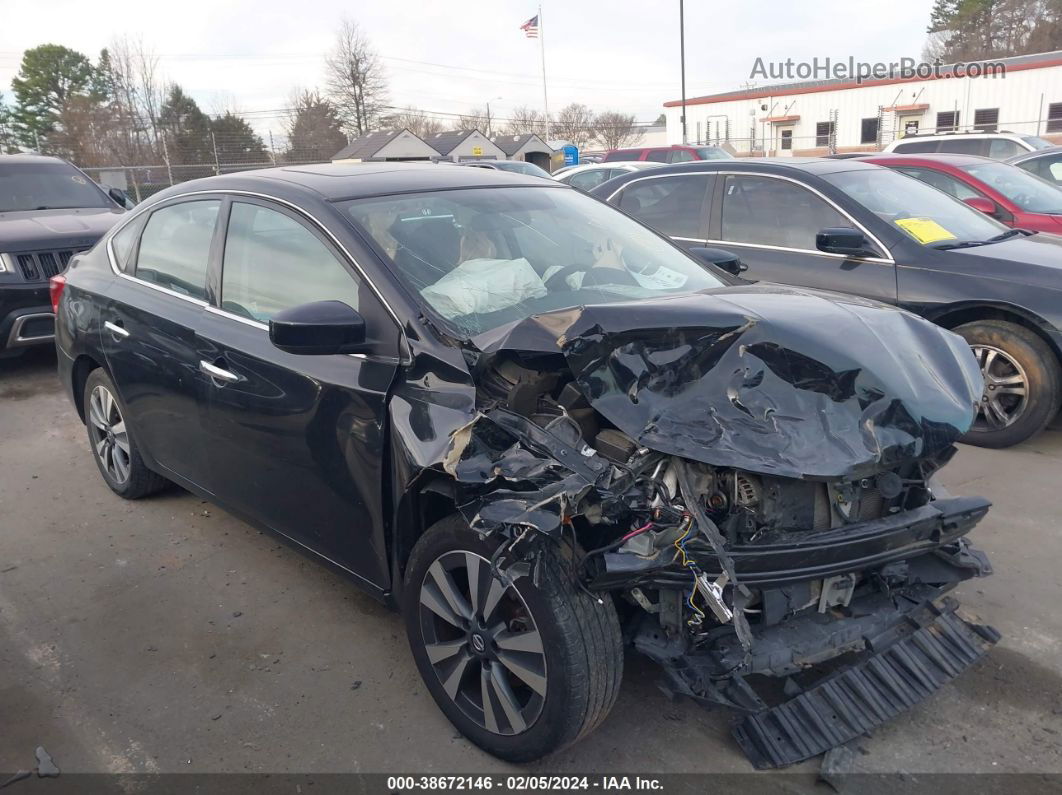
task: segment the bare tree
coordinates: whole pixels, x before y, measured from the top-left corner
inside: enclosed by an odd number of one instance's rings
[[[402,110],[390,114],[380,119],[381,126],[394,129],[407,129],[422,138],[444,130],[444,125],[438,118],[430,116],[423,111],[412,106],[408,106]]]
[[[160,114],[166,88],[159,72],[157,56],[145,47],[142,41],[125,37],[114,40],[108,48],[102,51],[96,71],[96,92],[110,117],[110,122],[103,131],[96,132],[105,138],[105,147],[119,164],[148,164],[160,162],[161,154],[161,135]]]
[[[560,110],[553,119],[550,126],[552,135],[559,139],[566,140],[581,147],[590,141],[593,136],[592,128],[595,118],[593,112],[585,105],[578,103],[571,103]]]
[[[614,149],[632,145],[641,137],[641,133],[635,125],[635,115],[612,111],[608,111],[598,114],[594,119],[592,125],[592,133],[594,138],[599,141],[604,149]]]
[[[351,135],[361,136],[372,130],[382,113],[387,99],[387,86],[383,67],[377,54],[356,22],[344,18],[337,34],[335,47],[325,59],[330,96]]]
[[[497,123],[497,116],[491,110],[488,102],[483,108],[475,107],[465,114],[458,116],[458,129],[476,129],[485,134],[488,138],[492,138],[497,134],[504,131]]]
[[[545,136],[545,120],[542,113],[527,106],[519,106],[510,113],[507,123],[502,127],[501,132],[510,135],[516,135],[532,133]]]

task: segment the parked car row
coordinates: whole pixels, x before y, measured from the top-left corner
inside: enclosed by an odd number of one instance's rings
[[[928,159],[885,155],[866,159],[744,159],[688,164],[618,177],[593,189],[592,193],[665,234],[691,252],[708,247],[724,247],[741,258],[745,278],[855,294],[905,308],[965,337],[979,360],[985,380],[976,422],[965,440],[985,446],[1004,447],[1031,438],[1059,412],[1062,339],[1062,238],[1007,226],[984,213],[990,212],[1012,222],[1035,220],[1041,228],[1058,229],[1059,190],[1015,167],[979,158]],[[980,213],[959,198],[985,201]]]

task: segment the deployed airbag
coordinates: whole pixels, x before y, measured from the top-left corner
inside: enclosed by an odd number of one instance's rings
[[[525,258],[508,259],[478,258],[465,261],[434,284],[423,289],[420,294],[444,317],[450,319],[471,314],[482,314],[507,308],[529,299],[541,297],[548,293],[542,280]]]

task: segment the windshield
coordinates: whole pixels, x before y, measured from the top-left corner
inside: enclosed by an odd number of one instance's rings
[[[507,171],[516,172],[528,175],[549,178],[551,175],[546,171],[535,164],[521,161],[497,161],[494,164],[497,169]]]
[[[883,167],[875,167],[822,175],[824,179],[833,184],[857,202],[922,245],[938,245],[972,241],[985,242],[1008,230],[1005,226],[941,191],[914,178]]]
[[[10,212],[34,210],[85,208],[114,208],[103,192],[81,173],[65,163],[35,162],[31,163],[0,164],[0,212]]]
[[[992,162],[968,167],[964,169],[973,176],[999,192],[1022,209],[1029,212],[1051,214],[1062,214],[1062,190],[1016,166],[1004,163]]]
[[[463,336],[472,336],[530,315],[563,308],[682,293],[723,286],[724,282],[658,235],[605,204],[568,188],[512,188],[465,189],[369,198],[340,203],[354,223],[370,237],[388,258],[399,277]]]

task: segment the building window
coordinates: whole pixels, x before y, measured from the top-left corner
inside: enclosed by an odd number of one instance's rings
[[[1048,133],[1057,132],[1062,132],[1062,102],[1058,103],[1053,103],[1049,105],[1047,125],[1046,130]]]
[[[834,133],[834,122],[821,122],[816,124],[816,147],[829,147]]]
[[[995,132],[998,124],[999,108],[993,109],[981,109],[975,110],[974,121],[974,129],[983,132]]]
[[[936,118],[936,132],[953,132],[958,130],[959,118],[959,111],[954,110],[946,112],[938,112]]]
[[[860,142],[863,144],[872,144],[877,143],[879,124],[879,120],[877,117],[861,119],[861,138]]]

